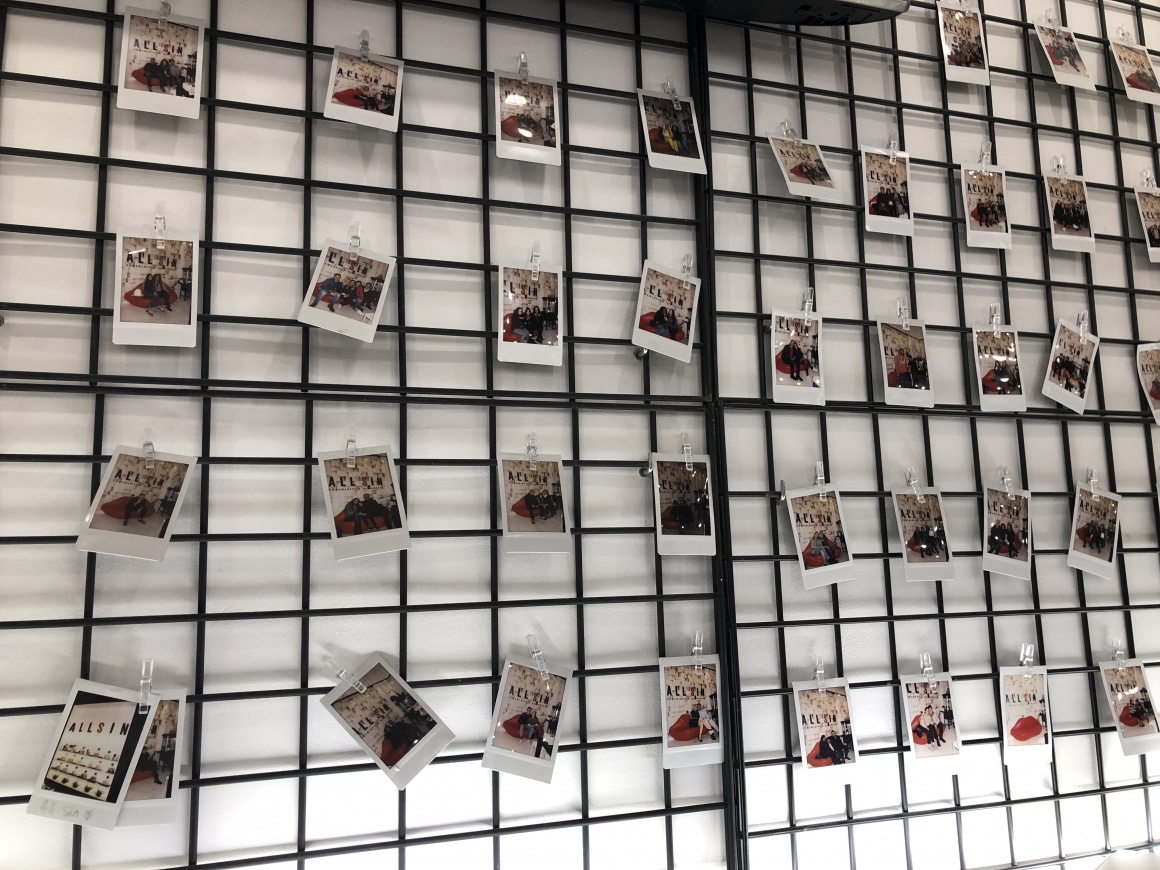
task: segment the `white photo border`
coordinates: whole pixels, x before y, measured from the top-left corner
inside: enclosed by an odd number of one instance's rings
[[[1130,85],[1128,79],[1132,73],[1126,71],[1124,66],[1115,50],[1118,46],[1143,53],[1148,60],[1149,66],[1155,78],[1156,72],[1155,60],[1145,46],[1118,40],[1111,38],[1109,47],[1123,86],[1128,99],[1145,104],[1154,105],[1160,105],[1160,93],[1153,92]]]
[[[361,109],[334,102],[334,96],[338,67],[341,61],[341,55],[362,59],[360,48],[335,46],[330,71],[324,103],[323,116],[329,119],[343,121],[357,125],[390,132],[397,132],[401,108],[405,62],[389,56],[376,54],[368,54],[366,60],[380,65],[396,67],[395,103],[392,112],[388,114]]]
[[[966,243],[968,247],[988,249],[1011,249],[1013,245],[1013,235],[1009,213],[1006,218],[1007,231],[1000,233],[972,229],[967,186],[969,172],[984,172],[999,175],[1001,179],[1002,194],[1006,203],[1006,170],[1001,167],[988,164],[960,164],[960,187],[963,200],[966,235]]]
[[[788,191],[792,195],[827,202],[842,202],[844,192],[839,188],[833,171],[826,159],[824,153],[818,144],[809,140],[792,138],[771,133],[766,133],[776,163],[780,170]],[[777,148],[776,141],[790,142],[795,145],[811,147],[817,151],[818,158],[834,185],[828,188],[811,184],[799,180],[791,174],[790,167],[786,166]]]
[[[948,768],[948,772],[953,772],[960,764],[963,756],[964,742],[958,715],[959,709],[956,696],[955,683],[951,673],[947,671],[935,672],[929,676],[925,674],[902,674],[898,677],[900,686],[901,710],[903,717],[903,730],[905,734],[905,745],[909,751],[908,755],[917,763],[934,768]],[[953,744],[957,751],[952,756],[935,756],[927,757],[919,753],[915,744],[913,730],[911,726],[913,719],[907,704],[905,685],[909,683],[925,683],[929,681],[947,683],[950,694],[951,710],[956,714],[954,723],[955,737]]]
[[[944,70],[947,81],[988,86],[990,85],[986,32],[981,14],[976,3],[959,3],[940,0],[936,4]],[[983,69],[978,69],[962,67],[949,63],[950,47],[943,17],[943,10],[949,10],[960,14],[973,16],[978,22],[980,33],[979,37],[983,56]]]
[[[851,746],[852,759],[844,764],[817,766],[808,763],[807,754],[814,747],[806,747],[801,725],[803,715],[800,696],[805,693],[819,691],[817,680],[795,681],[790,684],[794,699],[795,721],[795,728],[797,732],[801,761],[794,764],[795,770],[813,771],[806,776],[817,776],[837,782],[850,782],[855,778],[858,767],[857,763],[860,759],[858,747],[858,719],[852,697],[848,679],[844,677],[827,677],[824,682],[824,689],[843,688],[850,716]]]
[[[1088,236],[1069,235],[1057,230],[1053,214],[1052,198],[1050,194],[1049,179],[1052,178],[1079,182],[1082,187],[1085,207],[1089,207],[1090,199],[1085,178],[1064,173],[1056,173],[1051,175],[1044,175],[1042,182],[1048,211],[1047,220],[1053,250],[1070,252],[1093,253],[1096,246],[1095,229],[1092,223],[1090,208],[1088,208]]]
[[[1141,387],[1144,393],[1145,407],[1151,412],[1156,423],[1160,423],[1160,393],[1153,397],[1150,385],[1145,381],[1146,373],[1141,369],[1142,363],[1141,356],[1144,352],[1153,351],[1160,351],[1160,342],[1141,344],[1137,347],[1136,362],[1136,367]],[[1154,379],[1160,387],[1160,371]]]
[[[1056,82],[1061,85],[1094,92],[1098,89],[1090,70],[1086,76],[1061,69],[1063,63],[1057,64],[1052,60],[1052,54],[1049,50],[1041,28],[1045,28],[1063,33],[1071,40],[1084,63],[1085,68],[1088,68],[1088,63],[1079,50],[1079,45],[1072,30],[1059,24],[1049,25],[1038,21],[1034,26],[1035,32],[1044,54],[1045,60]]]

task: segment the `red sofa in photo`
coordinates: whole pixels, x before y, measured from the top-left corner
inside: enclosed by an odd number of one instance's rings
[[[130,499],[130,496],[124,496],[101,505],[100,510],[108,516],[118,519],[125,519],[125,509]],[[147,504],[144,516],[149,517],[154,515],[155,511],[152,504]],[[140,516],[139,512],[135,512],[135,516]]]
[[[132,288],[124,294],[124,298],[134,306],[142,308],[149,308],[150,299],[140,294],[143,287],[143,281]],[[178,300],[177,294],[173,289],[171,285],[166,284],[164,285],[167,295],[167,302],[163,300],[160,304],[167,304],[171,305]]]
[[[652,312],[641,316],[638,325],[640,329],[656,334],[655,330],[651,328],[650,322],[653,316]],[[678,329],[675,340],[679,342],[684,342],[685,335],[682,329]],[[666,336],[664,337],[672,338],[672,336]]]
[[[695,740],[699,732],[699,727],[689,725],[689,713],[684,713],[669,727],[668,732],[670,737],[675,740],[682,741]]]

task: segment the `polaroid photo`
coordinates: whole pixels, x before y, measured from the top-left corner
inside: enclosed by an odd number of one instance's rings
[[[638,99],[649,165],[654,168],[674,170],[706,175],[706,164],[700,144],[701,139],[696,111],[691,100],[672,96],[662,92],[653,92],[637,89]]]
[[[937,2],[937,6],[946,80],[971,84],[989,85],[989,67],[981,15],[976,5],[954,2]]]
[[[557,166],[561,165],[561,151],[557,131],[559,99],[557,83],[552,80],[530,77],[524,82],[519,72],[502,72],[497,70],[494,74],[495,90],[496,155],[500,158]]]
[[[1099,663],[1100,676],[1116,728],[1123,755],[1137,755],[1160,749],[1160,724],[1157,720],[1151,699],[1151,692],[1143,659],[1125,659],[1121,662],[1113,660]]]
[[[988,412],[1026,411],[1026,397],[1022,390],[1018,333],[1011,325],[974,327],[973,335],[976,376],[981,411]]]
[[[803,766],[806,771],[841,768],[845,774],[841,779],[848,779],[859,759],[849,695],[849,683],[845,678],[825,679],[821,690],[816,681],[792,682]]]
[[[800,568],[805,588],[810,589],[850,579],[852,574],[851,557],[846,541],[840,495],[834,486],[826,485],[822,491],[816,486],[787,492],[787,505]]]
[[[1160,262],[1160,189],[1153,187],[1135,187],[1134,191],[1144,236],[1149,262],[1154,263]]]
[[[560,456],[540,453],[534,460],[527,454],[500,453],[497,461],[501,504],[502,546],[505,552],[567,553],[571,551],[570,508],[564,486],[565,474]]]
[[[904,324],[900,319],[885,319],[877,321],[882,355],[882,379],[885,404],[912,407],[933,408],[935,404],[929,373],[925,324],[919,320],[909,320]]]
[[[969,247],[1011,249],[1013,242],[1013,237],[1006,210],[1005,199],[1005,169],[988,165],[962,165],[961,170],[961,181],[966,217],[966,242]]]
[[[771,358],[773,362],[772,398],[777,402],[820,406],[825,404],[825,394],[821,363],[820,340],[823,319],[813,314],[806,321],[801,312],[783,312],[773,311],[771,315]]]
[[[324,117],[393,132],[398,129],[400,98],[405,63],[400,60],[386,56],[369,54],[364,58],[359,48],[336,47],[334,51],[327,94],[323,112]]]
[[[335,558],[340,560],[407,549],[410,544],[409,527],[401,496],[395,464],[389,447],[356,448],[353,457],[344,450],[318,453],[317,457],[322,491],[329,523]]]
[[[343,682],[320,699],[321,703],[399,790],[403,790],[436,756],[454,740],[453,732],[390,666],[382,655],[375,653],[363,660],[350,675],[364,686],[364,692]]]
[[[205,21],[171,15],[162,23],[158,11],[127,7],[124,12],[117,99],[117,108],[142,111],[194,119],[199,118],[201,93],[198,65],[203,53]]]
[[[1062,26],[1037,23],[1035,29],[1050,66],[1053,75],[1057,83],[1095,92],[1096,88],[1095,80],[1083,59],[1072,31]]]
[[[1058,174],[1050,175],[1043,177],[1051,220],[1050,227],[1052,247],[1056,251],[1095,252],[1095,237],[1092,229],[1088,209],[1086,183],[1082,177]]]
[[[1049,365],[1045,373],[1042,389],[1043,395],[1057,402],[1078,414],[1083,414],[1087,401],[1087,390],[1092,367],[1098,350],[1099,338],[1087,330],[1082,334],[1058,319],[1052,347]]]
[[[842,193],[837,186],[832,173],[819,146],[810,141],[766,134],[790,194],[830,202],[841,201]]]
[[[163,559],[183,503],[197,458],[175,454],[155,453],[147,456],[141,449],[118,446],[114,450],[76,542],[77,550],[159,561]]]
[[[1126,96],[1132,100],[1154,105],[1160,105],[1160,87],[1151,56],[1145,47],[1130,43],[1114,40],[1110,41],[1113,56],[1124,84]]]
[[[863,173],[865,196],[864,216],[866,231],[907,236],[914,236],[914,220],[910,208],[908,188],[909,158],[906,152],[897,151],[892,154],[884,149],[862,147]]]
[[[1005,765],[1028,763],[1048,763],[1052,761],[1052,746],[1047,667],[1043,666],[1030,667],[1014,666],[999,668],[1000,691],[1002,702],[1002,723],[1003,757]]]
[[[1147,407],[1152,414],[1156,422],[1160,424],[1160,343],[1143,344],[1138,347],[1136,359],[1139,379],[1146,398]]]
[[[956,759],[961,755],[963,747],[962,739],[956,724],[953,684],[950,673],[943,672],[930,675],[900,675],[899,680],[903,691],[906,740],[915,761],[928,761],[934,759]]]
[[[704,655],[699,672],[694,656],[660,658],[659,666],[662,712],[662,752],[663,768],[667,769],[723,763],[724,755],[721,714],[718,703],[720,660],[718,655]]]
[[[684,455],[652,453],[649,458],[652,469],[657,553],[661,555],[715,555],[715,533],[710,486],[710,459],[708,455],[690,455],[692,470],[688,469]]]
[[[328,239],[323,247],[297,318],[301,322],[367,342],[373,341],[384,307],[384,298],[389,289],[396,262],[393,256],[361,248],[356,256],[351,255],[350,244]]]
[[[119,281],[113,305],[114,316],[112,338],[114,344],[183,347],[195,347],[197,337],[196,315],[199,289],[198,239],[165,238],[117,234],[117,258]]]
[[[1114,557],[1118,546],[1119,529],[1118,516],[1120,496],[1106,491],[1093,492],[1087,484],[1078,483],[1072,522],[1072,532],[1067,558],[1067,566],[1109,579],[1115,579]]]
[[[892,490],[894,512],[903,554],[904,579],[908,581],[953,580],[955,576],[953,555],[948,544],[940,492],[934,487],[917,487]]]
[[[185,735],[186,691],[157,689],[154,693],[159,698],[146,731],[146,736],[136,757],[124,803],[116,822],[116,827],[167,824],[176,823],[179,813],[180,771]]]
[[[534,274],[532,268],[501,265],[498,270],[499,294],[497,357],[500,361],[558,366],[562,364],[563,350],[560,325],[561,300],[560,295],[562,285],[560,272],[540,269]]]
[[[572,669],[547,664],[547,677],[542,677],[536,662],[522,657],[509,656],[505,663],[492,717],[491,731],[485,745],[482,764],[484,768],[513,774],[550,784],[555,764],[559,723],[565,715],[568,690],[573,674]]]
[[[691,360],[701,284],[700,279],[646,260],[643,268],[632,332],[632,344],[687,363]]]
[[[1012,488],[1010,496],[1007,490],[986,486],[984,492],[986,514],[983,529],[983,547],[982,564],[983,570],[1024,580],[1030,580],[1032,549],[1030,533],[1030,491]]]
[[[140,692],[79,679],[74,682],[53,738],[52,747],[36,778],[27,808],[28,814],[57,819],[68,823],[113,830],[128,792],[133,768],[131,760],[136,758],[146,737],[146,724],[155,712],[158,696],[149,694],[147,712],[138,712]]]

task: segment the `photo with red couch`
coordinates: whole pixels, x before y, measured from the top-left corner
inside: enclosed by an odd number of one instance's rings
[[[665,712],[665,748],[670,749],[720,742],[721,737],[719,725],[717,667],[715,663],[704,662],[698,674],[696,664],[663,666],[664,690],[663,704]]]
[[[818,769],[856,763],[858,759],[854,739],[847,687],[844,680],[831,680],[819,691],[817,683],[794,683],[794,690],[797,713],[799,718],[799,732],[803,762],[806,769]]]
[[[638,328],[682,345],[688,345],[693,307],[696,291],[696,287],[676,276],[666,274],[649,268],[640,289]]]
[[[200,27],[179,23],[171,19],[163,22],[155,15],[128,14],[126,25],[128,32],[125,42],[127,53],[124,64],[125,76],[121,86],[129,90],[157,93],[183,98],[197,98],[198,48],[200,36]]]
[[[961,742],[956,728],[950,680],[943,679],[915,679],[904,682],[905,712],[910,733],[910,742],[917,758],[924,758],[957,756],[961,750]]]
[[[1159,734],[1160,730],[1153,708],[1143,669],[1140,665],[1126,665],[1122,668],[1103,668],[1103,675],[1108,695],[1113,707],[1115,723],[1120,736],[1126,738]]]
[[[359,55],[336,49],[335,75],[330,88],[329,101],[335,105],[387,115],[395,115],[399,73],[398,65],[370,58],[364,59]]]
[[[354,468],[350,467],[347,457],[322,459],[327,484],[326,493],[337,539],[402,528],[402,518],[391,472],[389,455],[380,453],[353,456]]]
[[[501,685],[493,731],[488,742],[489,748],[502,750],[546,761],[550,760],[554,750],[562,706],[568,682],[564,676],[549,672],[545,678],[536,668],[512,662],[507,667],[505,677]]]
[[[506,520],[508,533],[554,533],[561,534],[565,532],[565,516],[561,485],[561,467],[558,461],[541,459],[537,461],[501,459],[502,484],[505,500]]]
[[[171,521],[184,483],[190,468],[188,464],[123,454],[117,456],[87,528],[130,535],[163,538]]]
[[[534,279],[531,268],[503,267],[500,279],[500,289],[503,306],[501,338],[504,342],[556,346],[559,342],[559,294],[557,272],[539,271]]]
[[[499,98],[499,128],[501,140],[507,142],[516,142],[550,148],[556,148],[556,110],[553,84],[500,76],[498,80]]]
[[[361,692],[355,687],[351,687],[330,703],[331,709],[350,728],[372,756],[378,759],[387,767],[395,767],[438,724],[416,696],[412,694],[381,664],[377,663],[358,677],[365,690]]]
[[[790,497],[790,509],[794,522],[794,529],[803,566],[806,571],[851,561],[843,529],[836,493],[828,493],[826,497],[817,492]]]
[[[699,159],[700,155],[695,126],[692,103],[686,100],[678,100],[679,108],[670,97],[657,97],[641,94],[641,101],[648,138],[648,147],[653,153],[695,159]]]
[[[194,242],[160,238],[125,236],[122,240],[122,258],[117,303],[120,323],[156,324],[180,326],[189,326],[192,321],[193,273]]]
[[[678,462],[658,460],[655,464],[660,510],[659,532],[663,535],[710,535],[712,531],[708,487],[708,468],[705,462],[692,462],[693,467],[690,471],[684,462]]]

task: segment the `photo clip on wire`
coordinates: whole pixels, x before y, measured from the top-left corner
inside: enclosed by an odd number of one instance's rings
[[[924,495],[918,490],[918,479],[913,467],[908,467],[906,471],[906,485],[910,487],[919,504],[924,504],[926,499]]]
[[[526,637],[531,657],[535,664],[539,674],[542,679],[547,682],[551,676],[547,668],[545,657],[537,636],[535,633],[530,633]]]
[[[368,30],[365,29],[360,32],[359,44],[360,48],[360,58],[365,61],[369,60],[370,35]]]
[[[680,433],[680,444],[681,452],[684,462],[686,471],[693,472],[694,468],[692,457],[692,449],[687,432]]]
[[[1086,309],[1079,312],[1076,319],[1077,331],[1079,332],[1081,343],[1085,341],[1086,339],[1088,328],[1088,312]]]
[[[155,459],[156,455],[153,442],[152,440],[146,440],[143,444],[143,457],[146,470],[153,470],[155,466]]]
[[[1021,647],[1019,660],[1024,669],[1024,676],[1031,676],[1031,671],[1035,658],[1035,650],[1036,648],[1034,643],[1022,643]]]
[[[150,707],[149,696],[152,691],[153,668],[154,662],[152,658],[148,658],[143,660],[139,686],[138,713],[143,714],[148,712]]]
[[[539,249],[539,244],[537,240],[533,244],[530,259],[531,281],[539,283],[541,255]]]
[[[1014,500],[1015,497],[1013,483],[1008,468],[1005,466],[1000,468],[1000,481],[1006,492],[1007,500]]]
[[[1049,27],[1054,29],[1059,27],[1059,19],[1053,8],[1049,9],[1044,12],[1041,20]]]
[[[160,4],[160,12],[158,20],[162,28],[166,27],[172,10],[172,6],[169,0],[163,0]]]
[[[1000,333],[1001,315],[1000,306],[997,302],[990,305],[990,321],[992,328],[993,334],[997,337]]]
[[[1098,479],[1095,467],[1092,466],[1087,469],[1087,482],[1091,492],[1091,498],[1093,502],[1098,502],[1100,499],[1098,488]]]
[[[935,683],[934,676],[934,670],[929,652],[923,651],[920,656],[920,669],[922,674],[926,677],[928,685],[933,688]]]
[[[357,465],[357,448],[356,439],[352,437],[348,437],[346,441],[346,453],[345,460],[347,469],[355,469]]]
[[[350,226],[350,231],[349,252],[352,263],[357,263],[359,258],[359,252],[361,245],[361,225],[359,221],[353,221]]]
[[[703,672],[704,657],[703,656],[703,630],[699,629],[694,631],[692,641],[692,655],[694,659],[694,672],[699,675]]]
[[[1052,164],[1051,168],[1053,173],[1057,175],[1067,175],[1067,160],[1065,155],[1062,154],[1052,155]]]
[[[886,148],[889,158],[889,162],[891,166],[896,165],[899,148],[898,134],[896,130],[891,130],[888,140]]]
[[[824,463],[820,460],[815,463],[815,482],[819,492],[819,496],[824,502],[828,497],[826,489]]]
[[[910,331],[910,317],[909,306],[904,297],[898,297],[897,302],[897,312],[901,327],[905,331]]]
[[[781,129],[784,137],[791,140],[796,143],[801,141],[797,130],[793,127],[788,119],[784,119],[781,124]]]
[[[692,275],[693,262],[693,258],[692,254],[685,254],[682,261],[682,273],[684,280],[682,289],[688,290],[690,286],[690,279]]]
[[[527,435],[526,448],[526,455],[530,469],[533,473],[537,471],[538,465],[538,442],[536,433],[531,433]]]
[[[992,141],[988,139],[984,139],[981,144],[980,149],[978,163],[982,166],[987,166],[991,165],[992,153]]]
[[[1125,669],[1126,647],[1124,638],[1120,637],[1115,637],[1111,639],[1111,646],[1113,657],[1116,661],[1118,670],[1121,676],[1125,673]]]
[[[1155,176],[1152,170],[1148,168],[1141,169],[1141,186],[1147,189],[1152,189],[1156,187],[1156,183]]]
[[[802,306],[802,318],[803,322],[808,329],[815,304],[815,292],[813,286],[807,288],[803,295]]]
[[[520,79],[523,84],[527,84],[529,81],[529,70],[526,52],[521,51],[519,55],[519,62],[518,71]]]
[[[165,202],[159,201],[156,205],[153,225],[154,237],[159,242],[157,246],[159,250],[165,250],[166,246],[166,233],[167,223],[165,213]]]
[[[342,667],[333,659],[329,657],[324,657],[323,662],[332,673],[336,682],[348,685],[360,693],[366,693],[366,687],[352,672]]]
[[[1130,45],[1134,43],[1134,37],[1130,34],[1125,26],[1121,24],[1117,27],[1116,36],[1117,41]]]
[[[824,659],[821,654],[817,654],[815,658],[815,672],[817,684],[817,689],[820,694],[824,694],[825,688],[825,674]]]
[[[681,108],[681,102],[680,97],[675,87],[672,82],[672,78],[670,76],[662,85],[663,92],[671,99],[674,109],[679,111]]]

